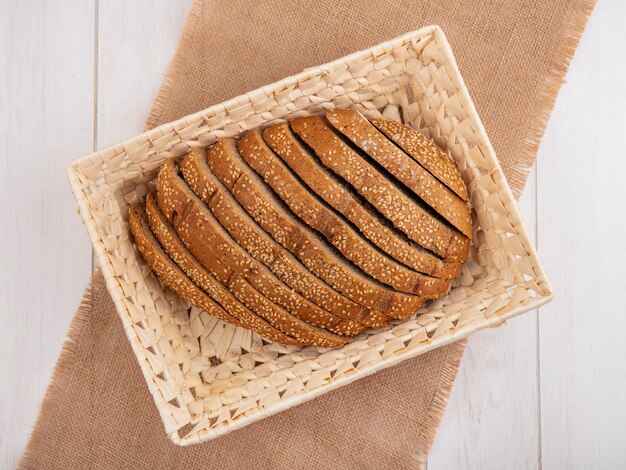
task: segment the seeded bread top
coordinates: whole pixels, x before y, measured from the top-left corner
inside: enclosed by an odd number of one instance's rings
[[[466,202],[439,180],[419,163],[408,155],[375,127],[358,111],[349,109],[335,109],[326,111],[326,116],[329,122],[357,148],[357,153],[361,152],[365,158],[369,157],[378,164],[402,185],[412,192],[422,201],[433,209],[443,218],[467,237],[472,237],[472,221],[469,207]],[[429,155],[433,147],[427,147],[424,152]]]
[[[410,127],[393,120],[387,119],[372,119],[371,122],[392,141],[393,141],[412,158],[420,164],[465,201],[469,200],[467,187],[458,168],[453,162],[432,140]]]

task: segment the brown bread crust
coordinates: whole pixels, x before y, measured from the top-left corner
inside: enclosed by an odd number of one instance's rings
[[[312,116],[293,119],[290,123],[292,130],[313,150],[323,163],[349,183],[398,228],[417,243],[444,258],[445,261],[458,262],[465,261],[469,253],[469,239],[435,218],[425,209],[394,186],[377,170],[354,151],[338,137],[323,117]]]
[[[288,313],[303,308],[320,309],[296,294],[284,285],[235,243],[199,199],[193,193],[178,175],[178,159],[170,159],[163,166],[159,173],[157,198],[159,207],[166,218],[173,226],[181,240],[204,268],[224,284],[229,284],[230,277],[237,274],[249,281],[256,289],[244,303],[274,326],[294,337],[301,339],[307,338],[306,343],[328,346],[342,344],[345,339],[309,325]]]
[[[351,109],[334,109],[326,111],[326,117],[333,127],[346,137],[358,148],[374,160],[453,226],[467,237],[472,238],[472,223],[470,210],[467,203],[408,155],[375,127],[358,111]],[[432,145],[429,149],[434,150]]]
[[[379,281],[401,292],[412,293],[431,299],[441,297],[448,289],[449,281],[435,278],[418,273],[399,263],[376,248],[302,185],[298,181],[262,139],[261,132],[257,130],[244,135],[237,144],[239,155],[226,151],[226,157],[215,164],[228,174],[238,174],[237,182],[229,188],[237,199],[244,198],[248,200],[247,210],[264,205],[259,217],[267,217],[266,212],[275,211],[270,226],[279,226],[283,232],[289,227],[292,241],[304,237],[309,237],[314,244],[325,246],[325,241],[318,236],[318,232],[348,259],[368,274]],[[284,246],[289,249],[293,244],[288,240]],[[263,180],[272,188],[276,195],[264,185]],[[263,179],[255,174],[248,166],[249,164]],[[289,207],[283,207],[283,202]],[[312,231],[306,224],[317,232]]]
[[[207,150],[207,162],[213,165],[213,172],[209,170],[205,172],[205,183],[213,189],[202,188],[210,193],[214,189],[217,195],[223,186],[213,174],[219,173],[228,186],[233,186],[233,193],[243,207],[251,214],[252,218],[244,211],[233,216],[238,217],[237,226],[238,234],[250,230],[249,238],[262,253],[289,253],[284,246],[289,246],[294,255],[313,273],[350,299],[365,306],[382,312],[391,318],[409,318],[424,303],[424,299],[415,295],[398,292],[365,275],[324,244],[314,244],[307,233],[295,233],[293,224],[285,218],[281,218],[272,205],[267,203],[249,182],[248,177],[228,163],[238,153],[233,139],[222,139]],[[269,236],[265,231],[269,232],[276,240]]]
[[[242,316],[236,317],[227,312],[192,281],[169,256],[165,253],[149,227],[145,211],[143,206],[136,204],[129,209],[129,222],[136,246],[144,259],[164,284],[180,296],[196,307],[221,320],[251,329],[271,341],[289,345],[305,344],[300,341],[281,332],[259,318],[255,321],[248,315],[243,315],[240,309],[232,312]]]
[[[150,192],[146,199],[146,211],[151,230],[159,241],[166,252],[192,280],[216,301],[234,316],[240,319],[243,327],[258,331],[254,323],[268,324],[261,319],[239,302],[245,299],[255,299],[256,291],[247,281],[236,274],[230,277],[229,284],[225,286],[214,278],[193,256],[185,246],[158,207],[155,192]],[[310,316],[300,319],[318,327],[325,328],[335,333],[345,335],[352,335],[363,330],[366,327],[350,320],[345,320],[325,312],[321,317]],[[259,308],[258,304],[253,306]]]
[[[461,263],[446,263],[393,228],[389,224],[378,212],[365,201],[360,201],[343,181],[321,164],[299,141],[290,128],[288,123],[281,123],[263,130],[263,138],[268,145],[282,161],[286,165],[316,194],[353,224],[373,243],[394,258],[413,269],[438,278],[450,279],[460,275]]]
[[[382,132],[412,158],[453,191],[464,201],[468,201],[469,197],[466,185],[458,168],[434,142],[416,130],[399,122],[388,119],[371,119],[372,124]]]
[[[316,277],[289,252],[279,247],[245,212],[211,172],[208,166],[205,149],[194,149],[181,162],[180,168],[192,191],[206,204],[213,214],[234,240],[246,250],[253,258],[267,266],[287,285],[317,306],[344,318],[359,321],[366,311],[365,307],[347,298]]]

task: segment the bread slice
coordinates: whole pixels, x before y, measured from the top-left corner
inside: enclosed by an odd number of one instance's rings
[[[150,229],[143,205],[137,204],[130,207],[129,212],[129,222],[136,246],[144,259],[164,284],[192,305],[205,311],[210,315],[227,322],[253,330],[271,341],[289,345],[306,344],[293,337],[287,335],[276,329],[266,322],[251,313],[247,314],[243,308],[230,310],[234,315],[226,312],[223,307],[210,298],[207,294],[194,283],[166,253]]]
[[[457,262],[465,261],[469,252],[469,239],[437,218],[428,210],[401,191],[389,181],[376,169],[355,152],[337,136],[324,117],[318,116],[294,118],[290,123],[292,129],[316,154],[325,165],[349,183],[399,229],[416,242],[440,256],[446,261]]]
[[[164,164],[159,174],[159,189],[157,196],[159,206],[170,223],[179,221],[182,215],[186,219],[192,216],[197,227],[184,227],[180,229],[198,231],[197,238],[189,237],[189,243],[193,243],[199,255],[190,249],[203,265],[205,259],[209,264],[216,255],[210,252],[208,242],[215,244],[219,254],[224,252],[224,263],[236,270],[242,270],[253,275],[252,279],[257,289],[267,295],[274,294],[279,303],[292,311],[302,309],[312,309],[316,310],[320,308],[295,293],[296,289],[292,286],[287,286],[274,275],[263,264],[258,262],[241,247],[222,226],[213,213],[196,195],[180,175],[179,159],[171,159]],[[365,312],[364,307],[345,299],[340,309],[335,309],[333,313],[344,318],[359,320]],[[281,270],[297,269],[297,265],[277,264],[279,260],[274,263]],[[200,240],[210,236],[205,246]],[[195,177],[188,172],[192,185]],[[183,213],[183,211],[192,212],[192,214]],[[180,227],[175,226],[177,233]],[[268,294],[262,289],[268,289]],[[188,244],[181,236],[186,245]],[[201,230],[206,226],[206,230]]]
[[[237,202],[211,172],[208,166],[205,149],[196,148],[185,157],[179,166],[190,188],[209,208],[213,215],[229,233],[231,237],[249,253],[253,258],[269,267],[277,276],[291,288],[316,305],[343,318],[359,321],[365,310],[364,306],[349,299],[315,276],[290,253],[275,242],[243,211]]]
[[[237,199],[243,198],[252,201],[246,208],[264,206],[260,218],[268,217],[267,208],[274,212],[272,226],[280,226],[283,231],[290,229],[292,240],[308,236],[315,246],[325,246],[325,241],[316,233],[318,232],[348,259],[368,274],[382,283],[388,285],[401,292],[412,293],[428,298],[439,298],[448,290],[449,280],[439,279],[416,272],[401,264],[374,246],[300,183],[285,165],[264,142],[259,130],[255,130],[243,136],[237,144],[239,155],[234,149],[226,150],[224,158],[214,162],[209,159],[209,164],[219,178],[219,171],[227,175],[237,175],[237,180],[229,188]],[[276,194],[274,194],[248,166],[249,165],[260,175]],[[286,245],[288,249],[292,245],[287,241]],[[316,231],[312,231],[305,223]]]
[[[247,318],[253,314],[252,320],[264,322],[245,307],[235,298],[233,294],[241,301],[247,303],[252,308],[263,307],[257,304],[251,304],[248,299],[256,300],[257,292],[248,281],[236,274],[230,276],[228,286],[223,285],[212,276],[193,256],[185,246],[159,209],[156,199],[156,192],[150,192],[146,199],[146,211],[151,229],[167,253],[193,281],[228,311],[233,313],[237,318]],[[299,318],[314,326],[327,329],[332,332],[343,335],[353,335],[359,333],[365,329],[365,325],[349,320],[345,320],[320,310],[320,315],[311,315]],[[255,329],[251,326],[243,324],[250,329]],[[244,311],[239,315],[234,313]]]
[[[230,278],[236,274],[249,281],[259,294],[243,300],[247,306],[281,330],[299,338],[311,338],[310,344],[320,344],[322,336],[327,345],[331,342],[340,344],[343,339],[308,325],[288,312],[298,312],[302,315],[310,314],[305,309],[311,309],[313,315],[319,308],[302,298],[277,279],[262,265],[250,257],[225,231],[211,213],[178,175],[178,159],[169,159],[163,166],[159,173],[157,199],[159,207],[169,223],[173,225],[180,239],[201,264],[209,272],[222,283],[228,285]]]
[[[288,123],[281,123],[263,130],[263,139],[275,153],[291,170],[302,185],[307,187],[315,194],[352,223],[374,244],[391,256],[414,270],[439,278],[450,279],[460,275],[461,263],[446,263],[429,251],[420,246],[392,227],[387,220],[366,201],[354,194],[349,186],[319,162],[317,158],[306,149],[291,130]]]
[[[424,299],[415,295],[398,292],[365,275],[337,253],[324,244],[316,244],[307,231],[297,232],[293,221],[280,216],[275,207],[250,184],[248,175],[238,174],[238,170],[227,162],[233,162],[233,155],[237,155],[237,149],[233,139],[222,139],[207,150],[207,162],[213,166],[227,184],[233,188],[232,192],[245,210],[237,222],[238,231],[254,230],[248,238],[256,243],[256,247],[266,253],[293,253],[310,271],[350,299],[367,307],[380,311],[393,318],[409,318],[424,303]],[[204,186],[201,190],[210,192],[214,189],[218,195],[221,191],[221,184],[209,169],[202,174]],[[265,231],[269,232],[275,239],[269,236]],[[247,169],[255,176],[251,169]]]
[[[385,119],[371,119],[372,124],[376,127],[407,154],[426,169],[436,178],[453,191],[464,201],[468,201],[469,197],[466,185],[458,168],[436,144],[416,130],[410,127],[393,120]]]
[[[310,249],[306,240],[297,240],[294,246],[302,260],[302,264],[293,254],[278,243],[260,227],[238,203],[212,172],[208,165],[208,153],[218,153],[213,159],[224,159],[223,142],[219,141],[204,153],[198,150],[187,155],[181,165],[184,176],[194,191],[211,206],[217,206],[220,215],[218,219],[238,242],[256,258],[265,264],[273,260],[282,260],[280,272],[275,273],[292,287],[296,285],[310,289],[325,285],[320,301],[325,301],[324,296],[338,296],[362,306],[365,310],[373,310],[383,313],[388,319],[393,318],[388,313],[396,312],[399,307],[403,308],[401,315],[411,316],[423,302],[422,298],[407,306],[397,299],[381,296],[379,292],[353,285],[342,267],[332,262],[327,255],[327,251],[318,253]],[[320,279],[310,272],[324,272],[325,276]],[[371,326],[367,321],[374,317],[370,313],[362,323]],[[275,236],[280,240],[282,234],[278,229]],[[274,269],[275,262],[270,269]]]
[[[376,162],[391,175],[467,237],[472,238],[472,223],[470,210],[467,203],[386,137],[359,112],[352,109],[332,109],[326,111],[326,117],[333,127],[353,143],[357,148]]]

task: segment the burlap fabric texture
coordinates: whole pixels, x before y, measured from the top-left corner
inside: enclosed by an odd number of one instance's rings
[[[22,468],[214,468],[226,469],[353,468],[418,468],[427,459],[466,344],[458,343],[433,351],[208,443],[190,447],[176,447],[166,437],[157,412],[100,275],[96,271],[75,316],[29,444],[20,464]],[[315,2],[267,0],[262,2],[238,1],[196,1],[189,15],[178,50],[148,120],[147,127],[159,125],[318,64],[349,54],[428,24],[440,24],[449,39],[463,75],[512,188],[520,194],[555,99],[594,2],[589,0],[518,1],[504,0],[499,2],[439,0],[409,1],[319,0]]]

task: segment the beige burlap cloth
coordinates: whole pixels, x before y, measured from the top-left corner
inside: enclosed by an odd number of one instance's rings
[[[147,127],[164,123],[300,71],[373,45],[428,24],[440,24],[449,39],[463,75],[513,189],[521,192],[554,100],[594,2],[590,0],[503,0],[499,1],[413,0],[342,0],[270,0],[262,1],[232,0],[195,3],[189,15],[178,50],[148,120]],[[416,468],[425,460],[434,438],[465,346],[463,342],[443,347],[210,442],[192,447],[176,447],[167,439],[158,414],[100,275],[96,272],[76,314],[28,446],[20,464],[24,468],[217,468],[221,469],[358,468]]]

